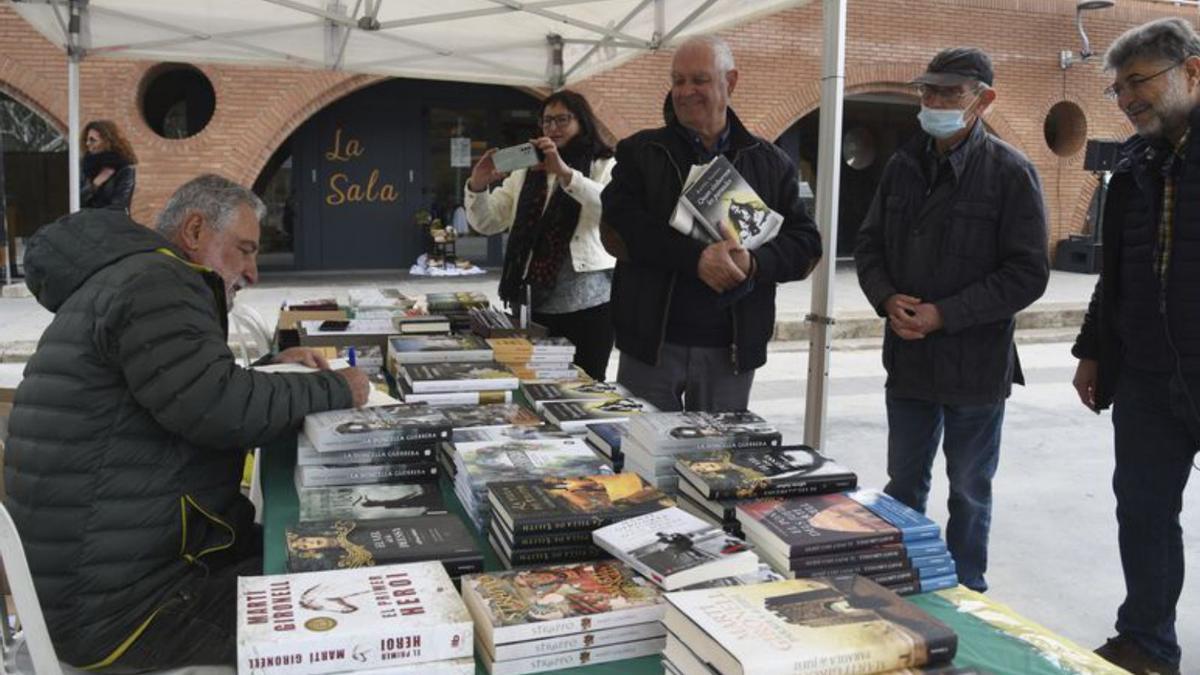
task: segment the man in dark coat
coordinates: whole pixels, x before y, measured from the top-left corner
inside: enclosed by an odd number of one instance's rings
[[[981,117],[995,98],[991,60],[977,48],[951,48],[938,53],[917,81],[922,104],[919,119],[923,130],[890,158],[867,216],[858,234],[855,255],[860,286],[876,311],[888,320],[883,349],[889,430],[887,494],[924,513],[930,486],[932,464],[943,436],[950,490],[946,541],[956,561],[959,581],[974,590],[986,590],[987,547],[992,505],[991,485],[998,463],[1004,407],[1013,382],[1024,383],[1013,339],[1016,313],[1042,296],[1049,278],[1046,215],[1039,177],[1028,159],[987,131]]]
[[[738,77],[731,51],[721,38],[706,36],[687,40],[677,50],[672,61],[672,83],[666,127],[641,131],[619,143],[613,178],[602,194],[602,230],[606,247],[618,260],[614,274],[611,303],[617,349],[621,352],[617,382],[662,410],[745,410],[755,370],[766,362],[766,346],[774,331],[776,284],[804,278],[818,262],[822,252],[819,232],[803,209],[795,166],[777,146],[748,132],[728,105]],[[784,217],[776,237],[752,251],[729,239],[709,244],[675,230],[670,224],[691,166],[708,162],[723,154],[768,207]]]
[[[1152,22],[1128,31],[1113,43],[1106,55],[1106,67],[1117,75],[1109,92],[1138,132],[1123,145],[1109,184],[1102,222],[1103,267],[1072,354],[1080,359],[1073,382],[1084,405],[1095,412],[1113,406],[1115,465],[1112,483],[1117,503],[1118,540],[1127,594],[1117,613],[1116,632],[1096,653],[1133,673],[1180,673],[1181,652],[1175,630],[1176,607],[1184,580],[1184,547],[1180,522],[1182,500],[1200,441],[1200,269],[1195,263],[1200,253],[1200,40],[1189,21],[1175,18]]]
[[[227,302],[238,287],[254,281],[261,203],[251,192],[217,176],[203,176],[180,188],[165,210],[158,229],[176,232],[171,241],[114,210],[82,210],[41,229],[32,239],[25,259],[28,286],[41,304],[54,313],[16,393],[5,462],[6,504],[20,533],[58,658],[76,666],[128,671],[235,662],[236,576],[261,574],[261,535],[254,529],[252,504],[239,492],[246,450],[295,429],[308,413],[361,405],[368,395],[366,376],[354,369],[306,374],[267,374],[240,369],[226,343]]]

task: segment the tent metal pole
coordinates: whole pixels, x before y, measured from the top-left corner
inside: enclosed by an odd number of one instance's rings
[[[824,28],[821,105],[820,109],[816,207],[816,220],[821,232],[825,253],[815,271],[809,314],[805,319],[811,323],[810,329],[805,421],[805,443],[817,449],[823,449],[828,389],[833,297],[838,224],[843,104],[844,100],[846,11],[845,0],[824,0],[823,9]]]
[[[68,148],[69,212],[77,212],[80,208],[80,184],[81,150],[79,140],[81,136],[80,111],[80,83],[79,70],[81,57],[80,38],[81,8],[78,0],[72,0],[70,6],[68,54],[68,131],[67,144]]]

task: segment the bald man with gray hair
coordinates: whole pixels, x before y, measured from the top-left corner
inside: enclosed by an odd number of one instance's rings
[[[752,135],[729,106],[739,75],[729,44],[717,36],[700,36],[684,41],[674,53],[670,75],[671,88],[664,127],[641,131],[619,143],[613,179],[602,194],[602,231],[606,248],[618,259],[614,274],[611,303],[616,345],[621,354],[617,381],[662,410],[745,410],[755,370],[766,362],[766,346],[774,330],[776,285],[805,278],[822,255],[820,235],[800,202],[797,172],[790,159],[768,140]],[[710,161],[724,155],[770,208],[784,217],[776,237],[752,251],[729,239],[709,244],[675,230],[670,223],[691,166]]]
[[[1118,541],[1127,593],[1117,613],[1116,634],[1096,653],[1133,673],[1180,673],[1181,652],[1175,631],[1176,607],[1184,580],[1184,548],[1180,518],[1183,496],[1200,444],[1200,266],[1193,263],[1200,255],[1200,36],[1189,21],[1170,17],[1135,27],[1113,41],[1104,63],[1115,79],[1105,92],[1137,130],[1121,147],[1103,206],[1103,267],[1072,354],[1079,359],[1073,383],[1083,405],[1097,413],[1112,405],[1115,459],[1112,485],[1117,503]]]

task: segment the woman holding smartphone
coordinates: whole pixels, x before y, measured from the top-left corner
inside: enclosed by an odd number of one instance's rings
[[[576,345],[575,363],[594,379],[604,380],[613,342],[609,305],[614,258],[605,251],[600,240],[601,191],[610,179],[614,162],[612,149],[600,138],[592,109],[583,95],[565,90],[550,95],[542,104],[540,121],[543,135],[530,141],[543,160],[535,166],[506,173],[497,170],[493,157],[497,149],[488,149],[473,169],[465,190],[465,204],[469,226],[484,235],[510,231],[499,291],[502,300],[515,309],[530,302],[533,321],[547,327],[551,336],[564,336]],[[500,186],[489,191],[489,186],[502,179]]]

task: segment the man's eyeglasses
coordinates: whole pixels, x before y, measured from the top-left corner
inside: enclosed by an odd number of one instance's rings
[[[569,113],[550,116],[544,116],[541,120],[541,125],[543,129],[556,128],[564,128],[574,119],[574,115]]]
[[[944,87],[926,84],[919,84],[916,88],[918,95],[921,99],[932,100],[938,100],[949,103],[955,104],[961,101],[970,93],[961,87]]]
[[[1127,90],[1131,92],[1136,92],[1144,84],[1168,72],[1181,65],[1184,62],[1177,62],[1172,65],[1164,69],[1144,77],[1139,77],[1135,76],[1126,79],[1125,83],[1115,82],[1106,88],[1103,93],[1110,101],[1115,101]]]

